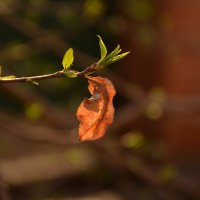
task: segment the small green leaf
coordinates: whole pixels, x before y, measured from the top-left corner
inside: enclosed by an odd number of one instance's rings
[[[29,81],[34,85],[39,85],[39,83],[35,81],[31,80],[33,81]]]
[[[27,82],[29,82],[35,85],[39,85],[39,83],[35,81],[30,78],[29,79],[28,77]]]
[[[97,69],[101,69],[105,66],[109,64],[106,63],[109,63],[109,60],[112,60],[115,56],[121,52],[120,45],[118,44],[116,48],[107,56],[103,59],[102,59],[97,63],[100,65],[97,65]]]
[[[72,78],[76,78],[77,76],[76,71],[72,70],[64,70],[64,74],[69,77]]]
[[[124,53],[123,53],[114,57],[108,61],[107,65],[108,63],[108,65],[118,61],[122,59],[130,53],[131,52],[126,52]]]
[[[62,64],[64,69],[68,69],[73,63],[74,58],[73,53],[73,49],[71,48],[69,49],[68,49],[63,58]]]
[[[98,34],[97,36],[99,39],[99,44],[101,55],[101,59],[103,59],[107,54],[107,50],[105,45],[102,39]]]
[[[10,75],[8,76],[0,77],[0,80],[11,80],[15,78],[15,76],[14,75]]]
[[[117,55],[121,52],[120,45],[118,44],[116,48],[105,58],[108,59],[115,57]]]
[[[126,52],[119,55],[116,55],[122,50],[118,48],[120,47],[117,48],[107,56],[101,61],[98,62],[96,66],[96,69],[99,70],[105,67],[106,66],[111,64],[120,60],[129,54],[131,52]],[[115,55],[117,56],[114,56]]]

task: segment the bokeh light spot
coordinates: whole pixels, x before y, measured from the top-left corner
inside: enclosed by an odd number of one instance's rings
[[[85,3],[84,7],[84,11],[87,16],[94,17],[96,18],[102,16],[104,13],[106,9],[105,4],[104,5],[103,1],[99,0],[87,0]]]
[[[121,142],[122,146],[126,147],[127,148],[139,148],[143,146],[144,144],[144,137],[141,133],[137,132],[129,132],[125,134],[124,134],[121,139]]]
[[[25,113],[26,115],[29,119],[34,121],[37,120],[43,115],[44,109],[42,104],[35,102],[33,103],[29,106],[26,108]]]
[[[150,103],[146,106],[145,113],[147,117],[154,120],[155,119],[157,119],[161,117],[162,113],[162,108],[160,104],[155,102],[152,102]]]

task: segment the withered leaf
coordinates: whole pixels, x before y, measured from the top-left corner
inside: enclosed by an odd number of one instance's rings
[[[99,76],[97,77],[88,77],[88,81],[89,83],[88,88],[93,97],[89,98],[85,98],[80,105],[77,111],[77,119],[78,119],[80,123],[79,128],[79,140],[82,141],[91,140],[95,140],[101,137],[105,134],[107,128],[113,121],[114,110],[113,103],[113,97],[115,96],[116,92],[114,87],[110,80]]]

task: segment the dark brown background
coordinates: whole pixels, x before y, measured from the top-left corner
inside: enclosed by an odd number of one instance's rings
[[[128,57],[96,74],[109,78],[115,85],[117,92],[114,102],[116,113],[114,122],[102,140],[78,144],[78,123],[76,117],[76,109],[84,97],[89,95],[86,81],[79,79],[58,79],[41,81],[39,86],[24,83],[0,84],[0,167],[1,199],[5,200],[14,199],[74,199],[100,199],[104,200],[133,199],[200,199],[199,168],[200,142],[200,64],[200,16],[199,12],[200,4],[198,0],[187,1],[169,0],[164,1],[146,0],[102,1],[104,0],[64,1],[42,0],[36,1],[2,0],[0,4],[0,63],[4,75],[14,74],[18,76],[34,75],[50,73],[62,69],[61,63],[63,55],[70,46],[75,50],[75,63],[73,68],[79,70],[83,69],[97,60],[99,56],[97,34],[101,35],[110,52],[119,43],[124,51],[132,51]]]

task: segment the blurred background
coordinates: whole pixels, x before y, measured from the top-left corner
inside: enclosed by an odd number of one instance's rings
[[[70,46],[75,50],[75,60],[74,69],[81,70],[98,60],[100,54],[98,44],[97,34],[101,35],[109,51],[113,50],[119,43],[124,51],[132,51],[127,57],[119,62],[110,66],[96,74],[110,79],[115,85],[117,92],[114,102],[116,110],[115,119],[104,137],[98,141],[78,143],[78,122],[76,118],[76,110],[83,98],[91,96],[87,90],[87,80],[80,79],[61,78],[41,81],[39,86],[26,83],[14,83],[0,84],[0,199],[5,200],[136,200],[156,199],[167,200],[177,200],[200,199],[200,51],[200,1],[196,0],[165,0],[161,1],[155,0],[57,0],[0,0],[0,63],[3,75],[29,76],[51,73],[62,69],[62,59],[64,54]]]

